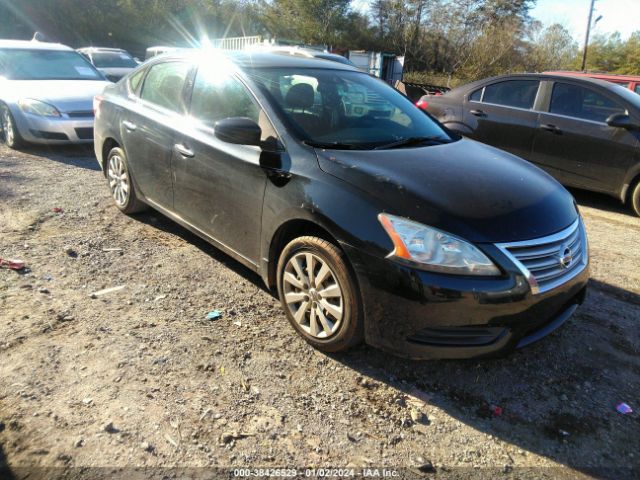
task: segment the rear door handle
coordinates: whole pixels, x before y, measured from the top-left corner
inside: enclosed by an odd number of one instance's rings
[[[137,126],[133,123],[125,120],[125,121],[122,122],[123,125],[127,130],[132,131],[136,130]]]
[[[477,109],[473,109],[475,110],[470,110],[470,113],[475,116],[480,117],[485,117],[486,115],[484,111]]]
[[[549,131],[553,133],[560,133],[561,131],[556,125],[550,124],[541,124],[540,127],[542,129]]]
[[[183,156],[183,157],[190,158],[194,157],[194,152],[183,145],[181,144],[175,144],[174,146],[175,150]]]

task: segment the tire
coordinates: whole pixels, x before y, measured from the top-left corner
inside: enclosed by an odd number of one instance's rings
[[[630,194],[629,201],[631,207],[634,213],[638,216],[640,216],[640,180],[638,180],[635,185]]]
[[[4,104],[0,104],[0,129],[5,144],[12,149],[17,149],[23,146],[25,142],[22,138],[18,130],[14,119],[8,107]]]
[[[117,207],[125,214],[131,214],[143,211],[148,208],[143,202],[138,199],[130,172],[127,159],[124,150],[118,147],[111,149],[107,157],[106,174],[108,184],[114,201]]]
[[[288,319],[296,331],[312,346],[324,352],[337,352],[346,350],[363,342],[364,333],[363,310],[354,275],[350,270],[344,254],[333,244],[319,237],[306,236],[293,239],[281,253],[277,267],[277,284],[279,297]],[[311,261],[313,278],[310,282],[308,265]]]

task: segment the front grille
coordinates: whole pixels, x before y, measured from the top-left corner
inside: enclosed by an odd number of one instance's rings
[[[52,140],[68,140],[68,136],[66,134],[57,132],[52,132],[36,130],[30,129],[30,131],[35,137],[43,139]]]
[[[91,118],[95,117],[93,111],[89,110],[90,111],[75,111],[67,112],[67,115],[71,118]]]
[[[467,346],[479,346],[492,344],[504,335],[507,330],[503,327],[429,327],[419,331],[407,338],[411,342],[429,345],[454,347]]]
[[[89,140],[94,138],[94,136],[93,127],[84,127],[82,128],[75,128],[75,131],[79,139],[84,140]]]
[[[588,261],[588,256],[586,235],[582,222],[578,220],[568,228],[554,235],[527,241],[502,244],[497,245],[520,269],[527,279],[534,293],[544,293],[566,282],[574,277],[584,269]]]

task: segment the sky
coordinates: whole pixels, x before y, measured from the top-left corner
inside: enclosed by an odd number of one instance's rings
[[[583,43],[586,30],[590,0],[537,0],[535,8],[531,11],[531,15],[546,25],[560,23],[565,26],[579,43]],[[628,38],[633,31],[640,30],[640,0],[596,0],[593,20],[602,14],[603,17],[592,30],[592,34],[620,32],[624,40]],[[353,4],[356,9],[363,11],[368,11],[369,0],[354,0]]]
[[[583,43],[586,30],[590,0],[537,0],[537,4],[531,12],[531,16],[539,20],[545,25],[549,25],[553,23],[560,23],[565,26],[579,43]],[[640,30],[640,0],[596,0],[593,18],[595,20],[600,15],[604,16],[592,30],[591,35],[619,31],[624,39],[628,38],[633,31]]]

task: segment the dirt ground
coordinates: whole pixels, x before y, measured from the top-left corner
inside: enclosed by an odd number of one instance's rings
[[[52,478],[57,475],[145,477],[180,478],[215,472],[233,477],[235,468],[295,468],[304,477],[304,467],[354,468],[355,475],[367,476],[361,467],[387,467],[398,476],[516,478],[631,478],[640,474],[640,222],[613,198],[575,191],[590,238],[592,279],[586,304],[561,329],[537,344],[497,360],[415,362],[399,359],[365,346],[347,354],[331,356],[314,351],[291,330],[276,298],[268,292],[255,274],[159,214],[152,212],[128,218],[111,203],[108,189],[90,148],[31,149],[17,153],[0,145],[0,257],[24,259],[28,266],[26,273],[0,269],[0,478]],[[635,411],[625,416],[615,410],[620,401],[628,403]],[[125,288],[92,298],[90,293],[118,285]],[[217,308],[223,314],[219,320],[206,320],[206,313]]]

